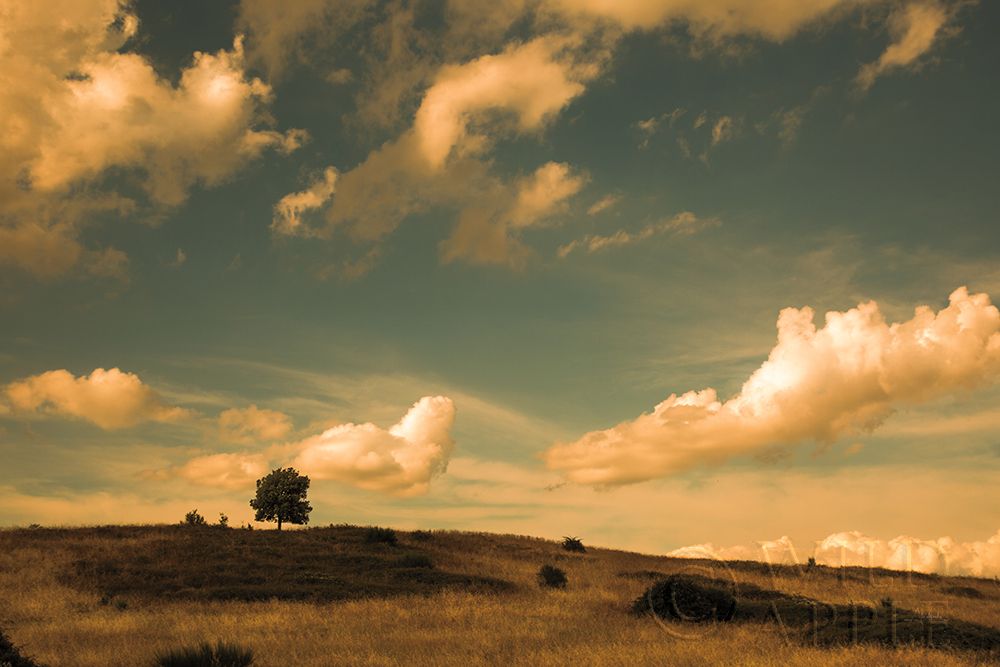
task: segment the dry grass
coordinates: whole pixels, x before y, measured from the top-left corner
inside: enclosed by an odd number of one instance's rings
[[[390,597],[384,587],[375,591],[380,597],[334,601],[290,599],[220,600],[160,584],[184,576],[169,569],[191,563],[163,542],[196,539],[178,527],[0,531],[0,625],[25,653],[52,667],[148,666],[157,652],[184,645],[223,640],[253,647],[259,666],[398,665],[706,665],[983,665],[985,658],[930,649],[869,646],[815,648],[787,641],[774,625],[736,624],[673,627],[629,614],[629,605],[652,581],[648,572],[672,573],[695,570],[833,603],[878,600],[886,596],[915,611],[934,604],[937,614],[1000,628],[1000,590],[989,580],[884,576],[873,585],[864,576],[842,579],[836,570],[819,568],[803,576],[788,570],[772,575],[756,566],[699,563],[592,548],[584,554],[568,553],[557,543],[524,537],[444,532],[420,540],[400,531],[398,546],[368,545],[349,528],[312,530],[279,535],[263,531],[201,531],[213,548],[196,551],[208,572],[245,557],[256,545],[274,550],[277,539],[301,548],[308,542],[340,555],[325,561],[325,568],[347,567],[352,553],[370,569],[369,581],[398,581],[403,594]],[[414,592],[406,575],[426,568],[396,568],[397,554],[420,554],[431,560],[438,578]],[[566,571],[570,582],[566,590],[541,590],[535,581],[539,566],[548,562]],[[163,576],[144,588],[130,562],[152,553],[143,567],[159,570]],[[289,583],[292,598],[300,597],[297,579],[268,559],[272,572],[254,573]],[[509,590],[471,592],[455,582],[510,581]],[[128,586],[116,592],[112,604],[101,604],[102,586],[114,583],[121,572]],[[101,574],[75,563],[97,559],[110,564]],[[288,556],[294,568],[318,568]],[[239,578],[229,575],[226,586],[239,588]],[[280,599],[281,587],[268,589]],[[114,599],[128,604],[119,610]]]

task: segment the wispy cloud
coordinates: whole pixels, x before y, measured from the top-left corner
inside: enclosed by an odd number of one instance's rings
[[[700,218],[691,212],[685,211],[665,220],[645,226],[634,232],[621,229],[609,235],[589,235],[560,246],[557,251],[557,256],[563,259],[578,250],[591,254],[602,250],[634,244],[659,235],[689,235],[721,223],[717,218]]]

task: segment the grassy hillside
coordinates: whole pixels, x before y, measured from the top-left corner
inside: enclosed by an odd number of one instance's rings
[[[992,580],[927,576],[852,568],[782,568],[774,572],[757,563],[698,562],[592,548],[583,553],[567,553],[558,543],[527,537],[454,532],[398,533],[394,544],[387,535],[356,527],[334,527],[285,532],[175,526],[0,530],[0,629],[27,655],[47,666],[150,666],[159,651],[221,639],[254,649],[257,666],[396,665],[664,665],[740,664],[745,665],[969,665],[995,662],[1000,654],[1000,586]],[[735,593],[735,611],[727,620],[699,623],[636,613],[648,588],[679,574]],[[540,588],[536,572],[546,563],[564,570],[569,582],[564,589]]]

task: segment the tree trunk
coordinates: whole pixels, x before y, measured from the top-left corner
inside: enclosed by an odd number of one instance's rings
[[[281,517],[278,517],[278,530],[280,531],[281,529],[282,521]]]

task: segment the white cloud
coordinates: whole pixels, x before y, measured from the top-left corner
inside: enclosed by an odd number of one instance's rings
[[[386,430],[371,423],[338,425],[300,443],[301,450],[292,465],[315,480],[334,480],[364,489],[406,496],[425,494],[433,477],[445,471],[454,445],[450,433],[455,413],[454,404],[448,397],[428,396],[419,400],[398,423]]]
[[[766,362],[749,378],[736,396],[722,403],[713,388],[668,397],[647,414],[605,430],[587,433],[575,442],[555,444],[545,455],[548,465],[580,483],[602,485],[637,482],[744,454],[758,453],[778,445],[789,445],[810,439],[828,443],[843,435],[874,429],[898,406],[914,404],[993,381],[1000,370],[1000,313],[985,294],[970,295],[964,287],[952,292],[949,305],[936,313],[924,305],[916,309],[913,319],[890,325],[885,322],[875,301],[864,303],[846,312],[827,312],[825,327],[816,329],[812,308],[786,308],[778,317],[778,341]]]
[[[18,246],[19,252],[0,252],[0,260],[41,277],[54,277],[76,267],[87,255],[78,241],[81,227],[97,212],[112,211],[122,216],[135,208],[135,201],[102,192],[105,173],[115,168],[140,188],[154,208],[182,203],[191,187],[217,185],[270,147],[286,153],[296,148],[306,136],[296,129],[283,134],[270,128],[264,109],[272,94],[268,86],[244,71],[242,38],[237,37],[231,50],[194,54],[192,63],[182,71],[176,85],[160,77],[146,57],[122,50],[139,31],[138,19],[119,0],[57,0],[42,4],[0,0],[0,58],[5,63],[0,81],[0,211],[0,236]]]
[[[166,404],[157,393],[143,383],[138,376],[115,368],[108,370],[97,368],[89,376],[75,377],[66,370],[50,371],[10,383],[3,389],[13,413],[42,413],[83,419],[107,430],[129,427],[146,421],[171,422],[187,418],[191,415],[186,409]]]
[[[288,415],[278,411],[258,408],[255,404],[241,409],[234,408],[223,411],[218,418],[218,422],[220,433],[224,439],[229,441],[251,443],[256,442],[278,440],[286,437],[292,431],[292,422]]]
[[[587,210],[587,214],[591,216],[597,215],[614,207],[620,202],[622,198],[621,195],[615,194],[608,194],[603,197],[590,206]]]
[[[854,566],[951,575],[986,577],[1000,575],[1000,531],[984,541],[959,542],[950,537],[923,539],[902,535],[887,541],[867,536],[857,530],[833,533],[810,547],[797,546],[786,535],[776,540],[758,542],[754,545],[739,545],[727,547],[717,547],[710,543],[688,546],[669,552],[667,556],[687,558],[705,558],[727,560],[754,560],[776,564],[804,565],[807,558],[813,557],[818,564],[832,566]]]
[[[303,213],[323,207],[334,195],[338,173],[333,166],[325,168],[321,178],[317,178],[304,190],[286,195],[275,205],[271,228],[273,232],[284,235],[296,235],[305,236],[311,233],[308,226],[303,224],[302,217]]]
[[[497,55],[485,55],[465,64],[444,66],[439,72],[417,111],[414,126],[420,150],[430,167],[440,168],[455,148],[475,152],[488,140],[484,135],[468,135],[469,121],[484,112],[495,109],[508,110],[516,116],[518,129],[523,132],[537,129],[585,89],[580,79],[594,75],[591,68],[581,69],[559,59],[559,51],[566,45],[561,41],[546,36],[521,45],[516,43]]]
[[[932,0],[912,2],[898,9],[891,14],[889,24],[894,40],[877,60],[862,67],[857,77],[857,84],[863,90],[868,90],[879,76],[890,70],[909,66],[930,50],[941,34],[950,17],[949,11],[940,3]]]
[[[589,254],[610,248],[630,245],[663,234],[688,235],[693,234],[707,227],[719,225],[718,219],[712,218],[698,218],[693,212],[685,211],[665,220],[648,225],[635,232],[619,230],[609,235],[590,235],[572,241],[558,248],[557,253],[558,257],[565,258],[579,248]]]
[[[730,139],[735,135],[736,130],[736,126],[732,117],[725,115],[720,117],[712,127],[712,133],[711,144],[713,147]]]
[[[573,173],[570,165],[564,163],[548,162],[540,167],[529,177],[522,179],[517,185],[516,198],[512,209],[508,216],[512,227],[519,228],[530,226],[560,210],[567,199],[579,192],[587,181],[587,177]]]
[[[197,485],[228,490],[253,489],[256,480],[264,476],[268,471],[267,461],[263,456],[252,454],[222,453],[197,457],[177,468],[171,470],[160,476],[176,476]]]

